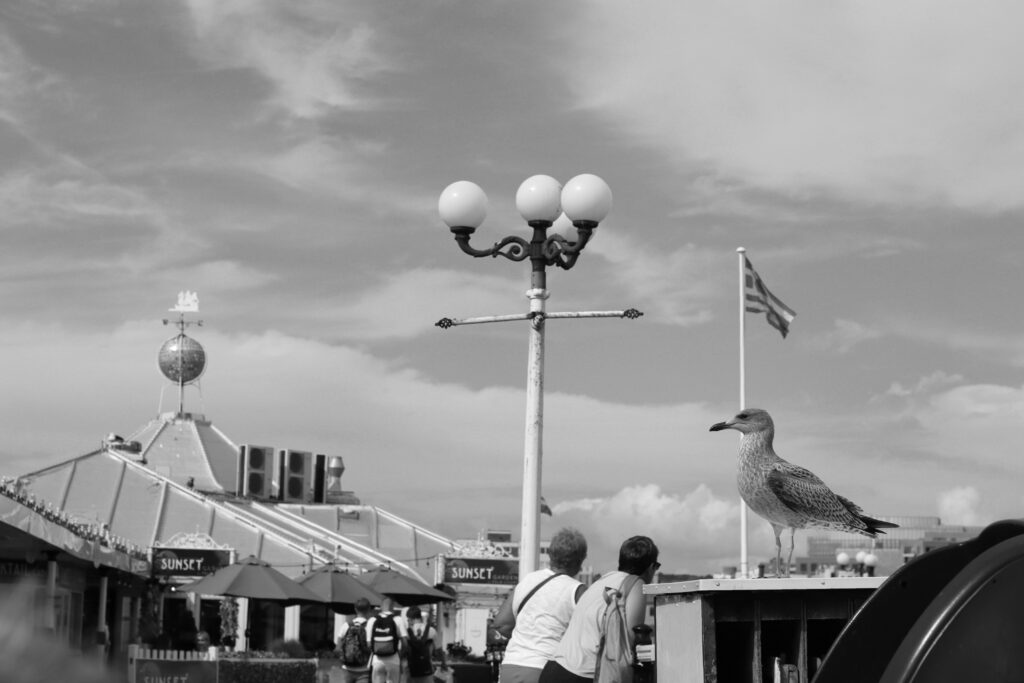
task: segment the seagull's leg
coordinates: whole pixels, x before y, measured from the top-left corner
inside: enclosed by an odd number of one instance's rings
[[[780,536],[784,527],[773,523],[771,525],[773,529],[777,548],[776,569],[776,578],[782,577],[781,562],[782,545]]]
[[[786,570],[786,575],[790,577],[791,570],[792,558],[795,546],[795,535],[796,527],[791,527],[791,540],[787,563]]]

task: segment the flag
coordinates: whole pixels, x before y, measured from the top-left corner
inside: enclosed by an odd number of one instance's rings
[[[546,502],[542,495],[540,498],[540,514],[546,514],[549,516],[553,516],[553,512]]]
[[[790,323],[794,320],[796,313],[770,292],[759,275],[753,267],[749,259],[744,256],[745,268],[745,312],[760,313],[766,313],[767,322],[781,333],[784,339],[787,335]]]

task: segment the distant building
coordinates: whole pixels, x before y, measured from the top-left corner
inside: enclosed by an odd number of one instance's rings
[[[512,532],[504,530],[484,530],[477,539],[455,539],[455,543],[460,546],[474,546],[482,544],[492,547],[508,557],[519,559],[519,542],[512,539]],[[548,548],[550,541],[542,539],[539,544],[539,555],[538,559],[541,567],[548,567]]]
[[[939,517],[923,516],[887,516],[880,519],[898,524],[899,528],[887,529],[875,539],[853,534],[822,529],[808,529],[807,543],[808,551],[807,556],[794,558],[794,573],[806,575],[818,575],[831,572],[837,566],[837,556],[841,553],[846,553],[854,564],[858,552],[863,551],[874,555],[877,559],[874,576],[888,576],[908,561],[928,551],[969,540],[977,536],[984,527],[980,526],[944,525]],[[773,569],[773,561],[769,567],[769,574]]]

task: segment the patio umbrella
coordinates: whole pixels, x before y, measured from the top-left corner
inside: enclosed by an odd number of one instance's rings
[[[317,595],[321,601],[339,613],[350,614],[355,612],[354,603],[362,597],[369,601],[371,605],[379,605],[384,598],[382,594],[358,580],[357,578],[335,565],[326,565],[298,579],[298,583]]]
[[[406,606],[449,601],[454,599],[451,595],[432,587],[420,580],[414,579],[394,570],[381,568],[358,576],[358,580],[379,593],[390,597],[401,605]]]
[[[279,602],[285,605],[308,604],[320,604],[324,601],[305,586],[301,585],[254,556],[250,556],[240,561],[218,570],[204,578],[178,588],[177,590],[201,594],[231,596]]]

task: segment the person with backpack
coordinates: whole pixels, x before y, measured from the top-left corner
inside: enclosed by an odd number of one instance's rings
[[[588,551],[587,542],[582,533],[573,528],[562,528],[552,538],[548,548],[549,568],[534,571],[522,578],[499,609],[493,623],[494,629],[501,635],[509,638],[501,664],[499,683],[537,683],[543,668],[554,654],[585,587],[576,577],[579,573]]]
[[[393,599],[385,597],[382,601],[380,612],[375,616],[370,618],[367,624],[367,633],[371,650],[373,654],[371,662],[371,683],[401,683],[402,661],[407,649],[407,633],[405,620],[393,611]]]
[[[370,683],[370,670],[371,656],[370,641],[367,630],[367,624],[370,616],[371,608],[369,601],[365,598],[359,598],[354,604],[356,615],[351,621],[343,623],[339,631],[337,642],[337,650],[341,659],[343,674],[343,683]]]
[[[437,633],[433,626],[425,621],[419,607],[413,606],[406,611],[406,618],[408,622],[407,638],[408,648],[407,661],[409,677],[408,683],[432,683],[434,670],[433,655]]]
[[[545,666],[538,683],[591,683],[595,681],[614,681],[628,683],[632,682],[633,627],[645,623],[646,603],[642,585],[651,582],[660,566],[657,547],[648,536],[633,536],[620,545],[618,570],[610,572],[593,583],[581,597],[553,657]]]

